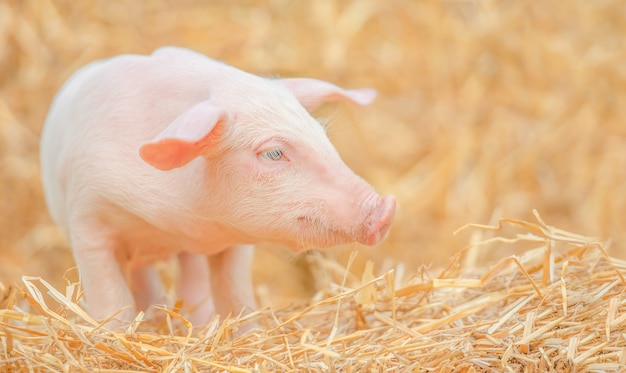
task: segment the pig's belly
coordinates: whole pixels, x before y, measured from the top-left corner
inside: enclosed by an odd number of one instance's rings
[[[153,226],[146,222],[136,220],[131,223],[127,221],[124,228],[118,228],[120,243],[118,258],[123,261],[132,266],[142,266],[151,264],[157,261],[169,259],[172,255],[185,251],[196,253],[208,253],[207,246],[203,243],[192,240],[180,235],[170,233]]]

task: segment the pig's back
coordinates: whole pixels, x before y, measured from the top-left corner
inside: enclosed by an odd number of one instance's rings
[[[45,195],[49,210],[54,220],[67,230],[69,212],[81,209],[88,214],[91,206],[109,202],[119,205],[128,204],[133,211],[133,204],[143,201],[147,186],[156,191],[160,186],[155,184],[164,183],[163,174],[147,165],[139,158],[138,151],[141,144],[150,140],[174,119],[194,103],[206,98],[209,89],[201,85],[202,64],[211,63],[209,59],[195,61],[195,66],[166,52],[163,57],[126,55],[92,63],[77,71],[64,85],[54,99],[43,129],[41,143],[41,164]]]
[[[76,72],[66,81],[53,100],[44,125],[41,136],[40,151],[41,171],[45,197],[49,212],[56,223],[66,228],[65,196],[62,192],[62,182],[61,177],[64,166],[63,162],[67,156],[66,147],[71,146],[68,134],[72,132],[78,124],[72,120],[76,117],[76,111],[80,109],[80,94],[86,82],[95,74],[106,61],[96,61],[82,68]]]

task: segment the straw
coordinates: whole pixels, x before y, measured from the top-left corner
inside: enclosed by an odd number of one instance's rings
[[[369,264],[359,285],[352,288],[343,283],[334,283],[322,291],[326,297],[307,307],[269,308],[211,323],[193,336],[183,327],[166,332],[152,321],[138,318],[135,327],[126,332],[110,331],[90,319],[75,296],[66,297],[41,278],[24,276],[22,289],[10,306],[0,310],[0,337],[2,341],[2,368],[14,371],[85,371],[122,372],[139,370],[149,372],[214,370],[234,372],[274,371],[346,371],[415,369],[456,372],[483,371],[620,371],[626,357],[626,300],[623,296],[626,284],[623,279],[626,262],[606,256],[603,244],[594,239],[555,229],[541,221],[534,223],[505,219],[498,227],[511,226],[518,229],[515,241],[502,236],[503,245],[514,245],[526,240],[538,246],[518,258],[512,257],[489,266],[462,270],[458,275],[438,277],[423,282],[418,274],[395,289],[394,270],[376,276]],[[535,266],[543,259],[548,243],[554,255],[552,265]],[[263,326],[239,335],[235,332],[251,321]],[[183,320],[175,311],[158,306],[157,310],[176,320]],[[544,270],[553,272],[554,281],[543,284]],[[53,297],[49,304],[42,295],[42,289]],[[490,226],[473,229],[495,229]],[[75,289],[79,283],[68,284]]]

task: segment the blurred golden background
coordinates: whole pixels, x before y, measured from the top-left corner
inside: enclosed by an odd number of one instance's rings
[[[322,254],[345,263],[351,249],[359,248],[356,270],[368,259],[374,259],[378,272],[401,261],[412,274],[420,265],[445,266],[449,256],[472,240],[471,232],[453,236],[455,230],[468,222],[492,223],[501,217],[534,220],[531,209],[537,209],[547,223],[577,233],[613,239],[610,255],[626,258],[626,132],[626,3],[620,0],[523,2],[507,1],[318,0],[314,1],[135,1],[3,0],[0,9],[0,283],[13,283],[23,275],[40,275],[53,284],[62,285],[64,273],[74,265],[66,241],[48,217],[40,183],[38,155],[39,134],[53,95],[74,70],[90,61],[122,53],[148,53],[162,45],[186,46],[255,74],[316,77],[350,88],[374,87],[380,95],[373,105],[363,108],[342,104],[327,105],[316,114],[330,119],[330,137],[347,164],[384,194],[393,193],[398,197],[399,209],[389,239],[374,249],[352,245]],[[256,276],[260,291],[270,291],[269,299],[278,303],[309,296],[315,287],[307,255],[295,258],[282,248],[263,247],[258,250]],[[496,249],[481,251],[473,264],[513,254]]]

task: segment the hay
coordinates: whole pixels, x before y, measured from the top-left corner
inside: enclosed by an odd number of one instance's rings
[[[447,371],[480,370],[491,364],[495,371],[553,367],[554,371],[607,370],[624,361],[622,280],[615,270],[625,265],[617,259],[608,259],[595,241],[519,221],[508,221],[496,238],[481,230],[470,229],[453,236],[451,232],[468,221],[497,223],[502,215],[532,221],[531,208],[537,208],[548,221],[572,231],[613,239],[611,257],[626,257],[623,215],[626,210],[626,71],[625,12],[623,0],[518,2],[510,1],[317,0],[313,1],[126,1],[10,0],[0,2],[0,235],[1,364],[15,370],[63,371],[101,369],[177,370],[221,370],[204,362],[248,369],[356,370],[401,367]],[[260,304],[274,307],[214,325],[199,336],[187,336],[185,324],[173,310],[156,311],[163,322],[139,321],[133,333],[113,334],[95,326],[82,311],[76,271],[65,272],[74,265],[67,242],[48,217],[41,190],[38,159],[38,138],[50,101],[64,80],[78,67],[95,59],[122,53],[146,53],[165,44],[188,46],[256,74],[318,77],[349,87],[372,86],[380,91],[376,103],[366,109],[337,104],[318,113],[331,118],[330,137],[347,164],[381,191],[396,194],[400,208],[389,239],[377,249],[364,249],[350,262],[350,250],[316,253],[286,261],[285,253],[268,246],[257,251],[255,278]],[[467,241],[484,245],[463,251],[443,274],[430,278],[423,262],[439,268]],[[264,328],[236,338],[235,329],[255,321]],[[512,226],[527,230],[522,237],[508,234]],[[286,306],[309,301],[318,294],[311,308]],[[488,259],[508,258],[484,269]],[[404,283],[404,272],[416,277]],[[51,289],[67,289],[60,296]]]
[[[626,302],[624,298],[626,262],[608,257],[604,245],[596,240],[553,228],[539,220],[538,224],[506,219],[500,222],[517,230],[512,237],[496,236],[474,244],[458,253],[440,275],[431,279],[427,271],[416,272],[405,284],[394,270],[375,277],[368,266],[361,279],[350,286],[346,269],[340,283],[332,283],[318,295],[311,306],[260,310],[219,321],[215,320],[196,334],[192,334],[188,323],[172,310],[158,308],[162,321],[144,321],[141,314],[124,332],[111,332],[91,319],[80,306],[80,283],[70,283],[62,294],[41,278],[24,277],[22,290],[4,289],[4,308],[0,310],[1,369],[12,371],[94,371],[107,372],[218,371],[241,372],[268,371],[334,371],[547,372],[620,371],[626,365]],[[488,268],[461,270],[459,264],[466,253],[490,242],[508,246],[528,241],[536,247],[517,257],[509,257]],[[42,292],[46,292],[55,300],[51,303],[45,302]],[[259,326],[239,335],[252,322]],[[482,229],[501,229],[487,226]]]

